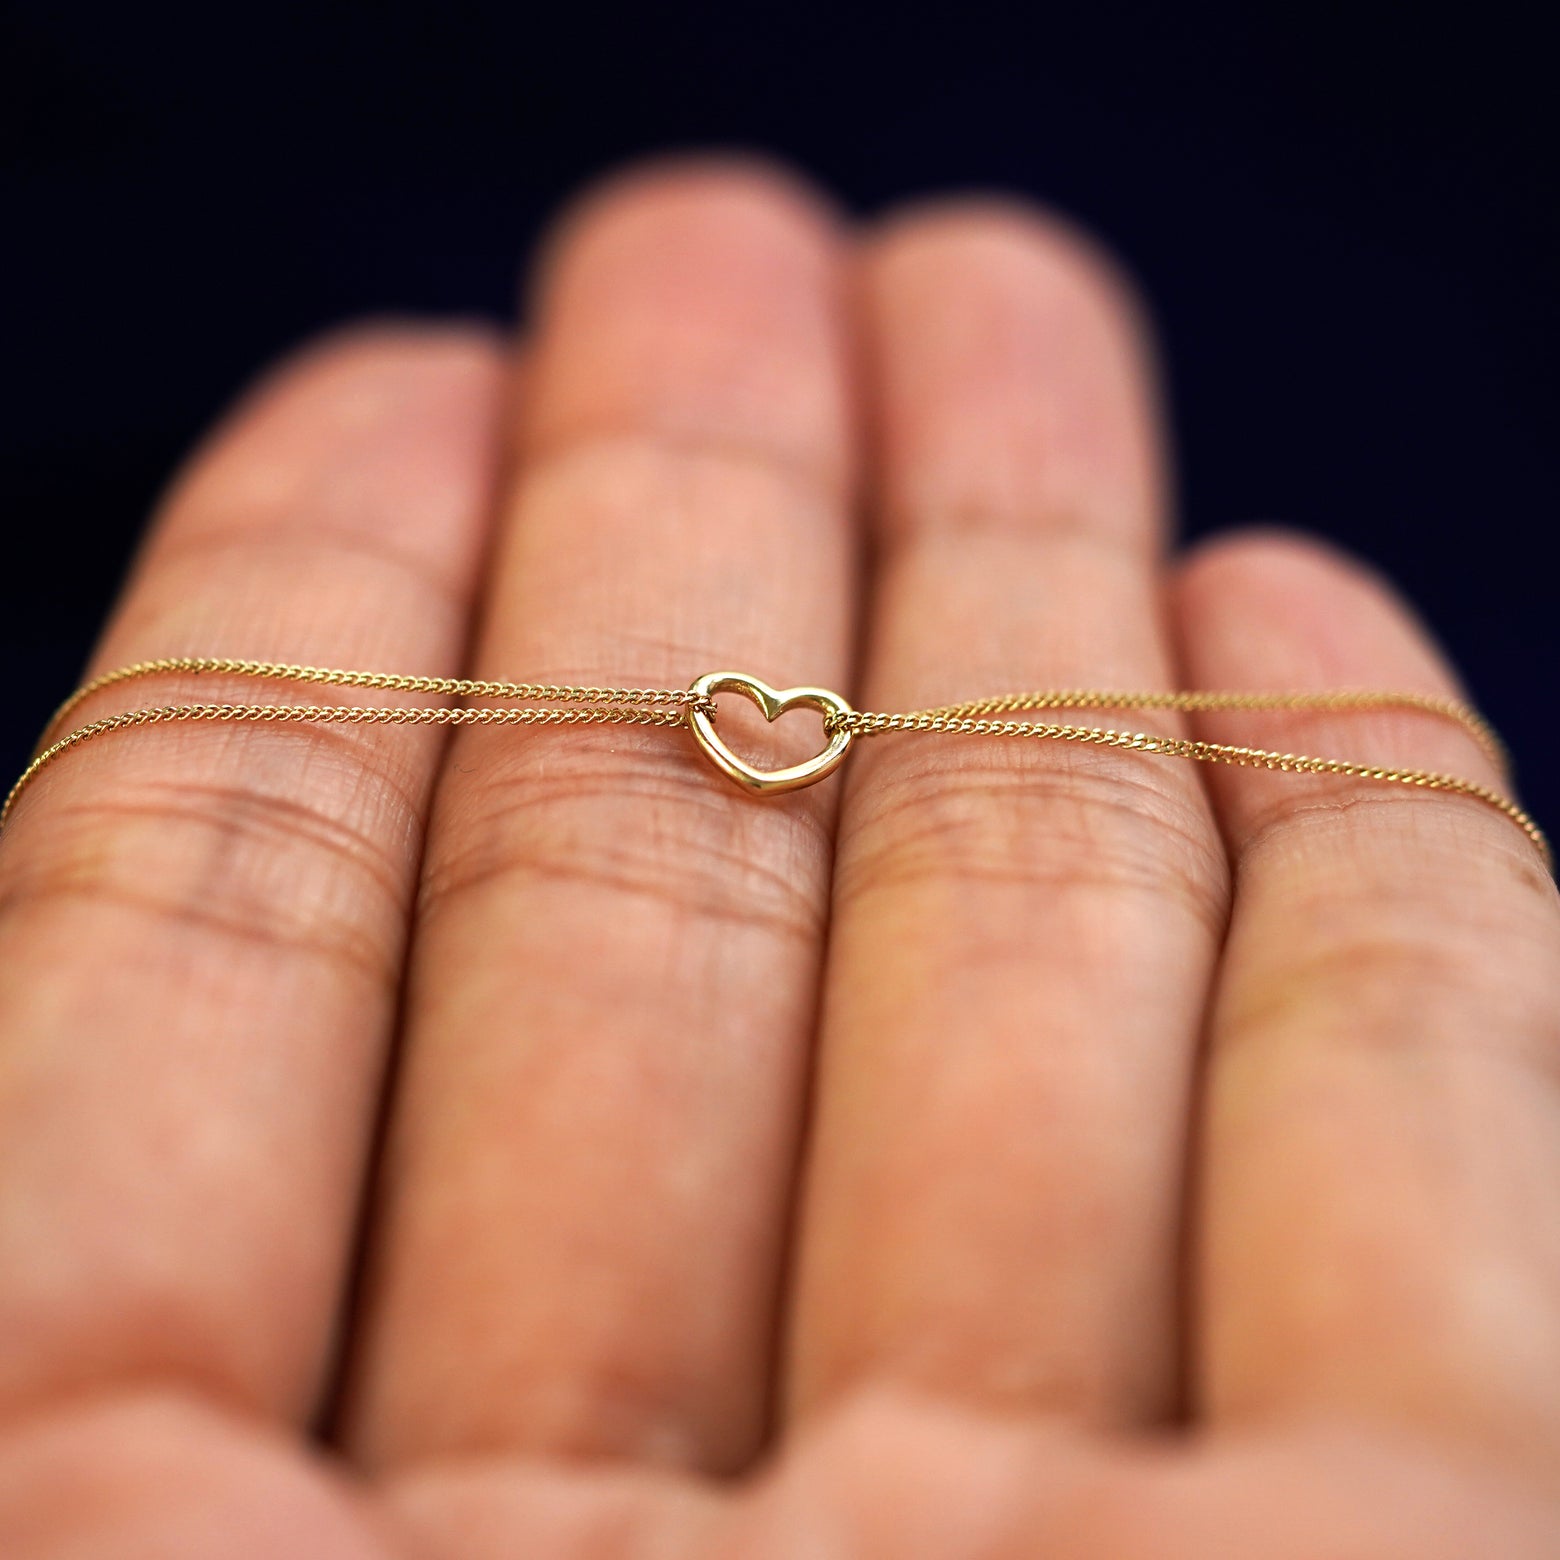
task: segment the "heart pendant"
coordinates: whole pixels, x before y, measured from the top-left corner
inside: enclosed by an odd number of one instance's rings
[[[733,753],[721,738],[707,709],[698,705],[688,705],[688,721],[701,748],[724,774],[752,795],[778,794],[806,786],[830,775],[843,760],[855,733],[847,728],[833,730],[825,747],[813,757],[795,766],[769,771],[757,769]],[[811,707],[826,715],[852,715],[852,707],[832,691],[809,686],[777,691],[758,679],[738,672],[723,671],[705,674],[693,681],[690,691],[708,700],[721,692],[739,692],[755,702],[769,723],[795,707]]]

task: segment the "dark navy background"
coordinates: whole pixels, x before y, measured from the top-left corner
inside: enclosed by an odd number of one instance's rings
[[[1174,399],[1185,528],[1194,535],[1252,519],[1276,519],[1325,531],[1388,570],[1416,597],[1516,750],[1524,793],[1551,825],[1560,824],[1560,745],[1551,726],[1554,577],[1546,557],[1560,483],[1555,440],[1560,323],[1554,89],[1541,39],[1490,7],[1255,4],[1233,9],[1097,4],[915,7],[725,4],[543,7],[465,0],[434,4],[92,5],[12,1],[0,26],[0,203],[4,233],[0,648],[7,674],[0,765],[16,771],[48,708],[71,687],[137,531],[167,471],[255,366],[325,323],[375,310],[509,313],[518,260],[557,205],[587,177],[637,153],[732,144],[789,156],[862,213],[916,191],[972,185],[1033,193],[1091,224],[1136,272],[1162,326]]]

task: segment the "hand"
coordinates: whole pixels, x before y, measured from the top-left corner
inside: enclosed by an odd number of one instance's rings
[[[882,736],[860,744],[844,777],[772,802],[742,797],[678,731],[197,726],[122,732],[71,753],[26,795],[0,848],[0,1550],[6,1559],[885,1559],[1550,1558],[1560,1551],[1560,926],[1554,887],[1519,830],[1468,799],[1052,744]],[[1133,302],[1086,241],[1011,203],[973,198],[921,206],[857,235],[787,175],[747,163],[643,168],[592,193],[549,240],[520,357],[483,328],[384,326],[323,341],[267,379],[174,486],[93,663],[222,653],[372,669],[675,686],[727,665],[893,709],[1038,686],[1452,689],[1451,674],[1402,604],[1362,568],[1302,539],[1248,533],[1166,562],[1155,402]],[[1362,715],[1199,719],[1210,737],[1431,767],[1503,784],[1461,729],[1428,717]],[[734,743],[806,740],[731,713]]]

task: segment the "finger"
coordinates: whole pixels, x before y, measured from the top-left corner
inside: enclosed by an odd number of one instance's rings
[[[1526,838],[1498,813],[1471,799],[1337,778],[1225,770],[1210,775],[1237,867],[1238,895],[1212,1028],[1200,1275],[1201,1399],[1215,1419],[1241,1419],[1324,1408],[1392,1418],[1515,1453],[1560,1459],[1560,1229],[1554,1188],[1559,1185],[1560,923],[1553,887]],[[1363,571],[1311,544],[1259,536],[1223,544],[1197,557],[1180,582],[1179,615],[1189,676],[1200,685],[1315,688],[1371,686],[1455,694],[1452,677],[1405,609]],[[1427,717],[1356,714],[1264,723],[1261,745],[1444,771],[1501,786],[1485,755],[1458,726]],[[1251,723],[1208,718],[1209,735],[1251,742]]]
[[[0,1440],[0,1554],[11,1560],[226,1560],[271,1560],[280,1555],[350,1560],[404,1560],[406,1550],[387,1541],[390,1522],[371,1509],[365,1497],[323,1465],[312,1465],[297,1442],[170,1393],[140,1395],[108,1403],[71,1404]]]
[[[693,1474],[634,1464],[575,1463],[563,1459],[506,1457],[455,1462],[412,1471],[379,1487],[390,1515],[407,1540],[406,1550],[418,1560],[513,1560],[519,1545],[526,1554],[553,1560],[589,1560],[602,1555],[615,1560],[719,1560],[757,1552],[725,1544],[722,1519],[738,1486],[715,1483]]]
[[[1423,1446],[1326,1426],[1205,1446],[1195,1442],[1105,1443],[1016,1417],[979,1414],[942,1402],[874,1392],[863,1395],[808,1429],[764,1475],[736,1486],[694,1488],[663,1473],[502,1460],[429,1471],[389,1490],[388,1510],[419,1560],[508,1560],[523,1534],[525,1552],[559,1560],[655,1560],[674,1555],[700,1560],[785,1560],[798,1555],[837,1555],[854,1560],[1203,1560],[1210,1556],[1297,1560],[1353,1555],[1378,1560],[1461,1560],[1486,1553],[1507,1560],[1551,1560],[1560,1539],[1560,1514],[1551,1498],[1498,1470],[1427,1454]]]
[[[42,1398],[164,1377],[271,1414],[306,1414],[323,1366],[397,984],[437,741],[426,731],[260,725],[170,725],[100,738],[56,763],[24,794],[0,848],[0,1360],[0,1413]],[[501,366],[492,344],[477,332],[380,329],[317,347],[264,385],[174,490],[92,665],[95,671],[165,654],[230,655],[451,674],[458,669],[486,511]],[[182,702],[190,682],[110,690],[77,710],[78,721],[137,701]],[[196,697],[255,698],[257,689],[204,680]]]
[[[826,908],[832,827],[828,787],[757,804],[706,765],[685,732],[612,729],[526,732],[457,744],[430,843],[410,1001],[409,1052],[384,1187],[385,1215],[346,1430],[349,1445],[374,1465],[497,1447],[662,1458],[710,1468],[743,1462],[762,1435],[773,1307]],[[848,426],[835,233],[811,197],[763,169],[693,164],[639,173],[591,197],[551,244],[519,472],[479,657],[483,670],[587,684],[686,686],[697,673],[736,665],[778,682],[841,683],[848,669]]]
[[[1173,1300],[1184,1112],[1193,1039],[1224,910],[1223,857],[1196,778],[1184,768],[1121,752],[949,737],[878,737],[857,755],[842,814],[816,1117],[802,1227],[791,1390],[801,1411],[863,1377],[886,1376],[989,1403],[1048,1406],[1092,1419],[1142,1419],[1164,1412],[1173,1392]],[[972,204],[901,218],[873,245],[864,290],[878,400],[881,548],[864,696],[873,709],[909,708],[1040,686],[1167,687],[1171,676],[1160,628],[1157,436],[1137,326],[1119,288],[1076,239],[1024,213]]]
[[[625,1555],[676,1553],[768,1560],[799,1554],[850,1556],[852,1560],[1166,1560],[1259,1556],[1266,1560],[1316,1560],[1319,1556],[1401,1560],[1457,1560],[1484,1553],[1512,1560],[1546,1560],[1560,1540],[1560,1516],[1549,1490],[1533,1489],[1500,1470],[1429,1455],[1421,1445],[1329,1426],[1204,1444],[1159,1438],[1107,1442],[1015,1416],[981,1414],[941,1401],[871,1391],[816,1423],[774,1470],[711,1515],[709,1538],[675,1547],[671,1502],[660,1502],[662,1547],[624,1548]],[[536,1491],[530,1507],[548,1512]]]

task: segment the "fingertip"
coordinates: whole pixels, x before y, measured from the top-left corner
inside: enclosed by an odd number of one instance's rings
[[[1171,623],[1185,683],[1195,687],[1285,691],[1365,690],[1408,693],[1472,703],[1449,655],[1415,607],[1380,569],[1326,538],[1273,524],[1244,528],[1203,541],[1185,555],[1170,578]],[[1422,716],[1376,713],[1367,722],[1383,747],[1408,767],[1426,767]],[[1489,777],[1509,784],[1501,755],[1486,744],[1476,763],[1493,763]],[[1463,749],[1455,743],[1427,767],[1464,768]],[[1364,717],[1354,716],[1340,723],[1338,744],[1348,744]]]
[[[257,388],[292,387],[310,381],[334,388],[441,372],[460,374],[492,372],[502,364],[508,347],[499,325],[474,317],[434,318],[400,314],[382,314],[344,321],[289,347],[257,381]]]
[[[1125,261],[1099,236],[1060,211],[1005,191],[970,190],[927,195],[888,209],[863,234],[864,264],[873,271],[974,266],[1000,277],[1020,273],[1024,283],[1054,298],[1060,306],[1097,319],[1105,329],[1128,337],[1136,354],[1152,360],[1156,333],[1145,291]]]
[[[270,509],[290,490],[304,452],[313,451],[321,468],[345,469],[351,453],[391,422],[407,428],[407,440],[380,435],[379,443],[398,442],[404,454],[418,449],[445,461],[489,458],[493,420],[513,364],[509,345],[496,325],[474,319],[442,320],[382,316],[346,322],[300,342],[274,361],[237,394],[210,437],[191,454],[166,488],[157,510],[189,509],[193,493],[217,515],[235,509],[230,495],[243,494],[248,509]],[[338,457],[326,458],[333,442]]]
[[[647,223],[696,216],[725,228],[748,232],[756,240],[808,247],[828,256],[842,240],[849,217],[836,199],[797,167],[759,150],[733,149],[657,152],[614,168],[567,200],[545,227],[523,285],[523,302],[531,306],[548,295],[565,261]]]
[[[551,454],[598,437],[645,436],[760,451],[834,493],[852,481],[854,412],[840,248],[812,193],[782,165],[721,156],[655,160],[622,170],[586,192],[544,239],[528,287],[536,318],[534,380],[516,438],[532,470]]]
[[[1324,535],[1275,522],[1262,522],[1216,533],[1190,544],[1182,556],[1179,572],[1183,579],[1201,584],[1205,577],[1214,585],[1226,578],[1254,578],[1303,576],[1320,580],[1368,581],[1378,589],[1390,589],[1384,575],[1366,560]]]
[[[238,440],[249,440],[257,429],[267,429],[280,417],[362,421],[378,408],[414,392],[431,401],[452,396],[464,405],[474,385],[488,387],[508,369],[508,345],[496,324],[475,319],[432,319],[385,315],[346,321],[292,344],[246,381],[229,402],[212,437],[194,451],[176,480],[178,486],[213,463]]]
[[[1456,675],[1423,616],[1379,568],[1330,539],[1295,528],[1268,523],[1223,533],[1191,547],[1175,572],[1172,589],[1184,636],[1262,638],[1248,657],[1254,664],[1295,662],[1297,672],[1326,666],[1356,684],[1376,666],[1382,679],[1407,680],[1443,691],[1457,687]]]
[[[884,215],[867,234],[861,251],[863,318],[877,400],[877,458],[883,472],[882,522],[889,534],[905,534],[927,523],[1030,533],[1086,532],[1144,555],[1159,551],[1165,527],[1168,463],[1157,369],[1143,307],[1130,283],[1093,240],[1062,219],[1010,196],[964,194],[919,200]]]

